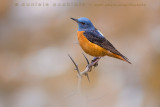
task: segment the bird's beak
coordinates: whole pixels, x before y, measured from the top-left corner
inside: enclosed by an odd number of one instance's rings
[[[71,19],[77,22],[78,24],[78,19],[72,18]]]

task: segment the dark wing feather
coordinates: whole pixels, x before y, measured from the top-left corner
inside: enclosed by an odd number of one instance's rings
[[[91,42],[96,44],[105,49],[113,53],[118,55],[123,56],[120,52],[118,52],[114,46],[106,39],[105,38],[105,37],[100,34],[97,30],[91,30],[93,31],[88,31],[84,32],[85,37]]]
[[[87,31],[84,32],[84,36],[91,42],[96,44],[101,47],[115,54],[120,56],[127,62],[131,64],[128,59],[129,58],[127,58],[120,53],[110,42],[106,39],[105,38],[96,28],[95,30]]]

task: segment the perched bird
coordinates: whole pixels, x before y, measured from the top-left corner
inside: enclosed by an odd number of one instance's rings
[[[87,18],[83,17],[77,19],[73,18],[70,18],[73,20],[77,22],[78,24],[78,29],[77,34],[79,43],[83,50],[88,54],[92,56],[98,57],[102,57],[107,55],[111,57],[117,58],[127,62],[131,64],[127,58],[123,55],[108,41],[99,30],[95,28],[91,21]]]

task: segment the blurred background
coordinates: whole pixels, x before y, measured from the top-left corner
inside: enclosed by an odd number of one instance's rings
[[[160,107],[160,28],[160,1],[156,0],[152,1],[148,0],[98,0],[87,1],[69,0],[1,0],[0,3],[0,107],[98,107],[96,106],[104,107]],[[69,53],[79,66],[80,70],[84,70],[86,66],[86,62],[82,54],[83,52],[78,43],[77,38],[77,31],[78,27],[76,23],[69,19],[71,17],[75,18],[84,17],[90,18],[93,23],[116,48],[123,54],[130,59],[132,63],[131,65],[125,62],[112,58],[106,56],[99,61],[99,66],[89,73],[90,79],[90,84],[85,76],[82,81],[82,92],[78,94],[77,87],[77,72],[73,69],[75,68],[68,56]],[[91,61],[92,56],[86,55]]]

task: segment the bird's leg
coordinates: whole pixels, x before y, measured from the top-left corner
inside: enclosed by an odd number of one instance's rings
[[[97,67],[98,66],[98,62],[101,57],[94,57],[93,60],[92,59],[90,64],[88,64],[89,72],[92,70],[92,66]]]
[[[91,65],[92,63],[94,67],[97,67],[98,66],[98,62],[101,57],[94,57],[92,61],[91,60]]]

